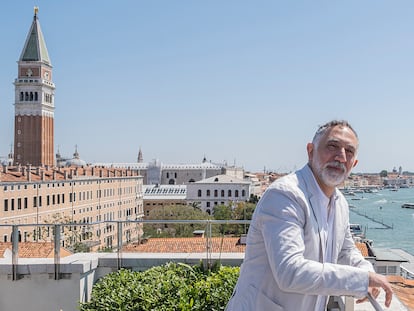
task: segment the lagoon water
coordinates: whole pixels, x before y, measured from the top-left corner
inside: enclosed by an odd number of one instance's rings
[[[374,193],[357,193],[353,196],[346,196],[350,207],[350,223],[356,223],[361,224],[365,232],[367,238],[373,240],[374,247],[395,248],[400,248],[414,255],[414,209],[401,208],[402,203],[414,203],[414,188],[403,188],[396,191],[392,191],[388,189],[384,189]],[[387,229],[387,225],[392,227],[392,229]]]

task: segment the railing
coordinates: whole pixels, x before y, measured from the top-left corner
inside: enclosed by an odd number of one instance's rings
[[[178,226],[190,226],[191,230],[186,230],[189,232],[200,227],[204,229],[206,263],[211,266],[212,262],[212,237],[224,237],[226,232],[237,232],[237,237],[246,232],[251,220],[127,220],[125,221],[109,221],[89,223],[70,223],[48,224],[17,224],[10,225],[0,224],[0,230],[7,232],[7,228],[11,228],[12,253],[12,280],[18,280],[19,248],[19,244],[22,240],[20,231],[29,228],[34,232],[31,238],[36,242],[44,241],[53,243],[54,259],[53,257],[54,269],[54,279],[58,281],[61,277],[60,269],[61,263],[61,248],[65,243],[65,239],[75,236],[83,235],[84,239],[82,241],[90,245],[103,248],[106,245],[96,244],[93,235],[89,234],[95,227],[99,230],[109,231],[110,234],[99,236],[101,242],[106,238],[116,236],[114,245],[110,245],[110,250],[117,254],[117,270],[122,268],[122,260],[123,248],[130,243],[140,242],[148,236],[151,230],[147,230],[144,226],[163,225],[164,229],[169,228],[173,225]],[[353,299],[345,297],[344,301],[340,297],[336,297],[335,304],[332,310],[354,311],[354,306]],[[131,230],[131,226],[135,226],[139,228],[136,235],[132,234],[127,236],[126,231]],[[370,301],[375,310],[383,310],[371,296]],[[42,238],[41,230],[43,230],[47,233],[45,238]],[[165,230],[161,230],[163,235],[166,235]],[[112,232],[113,228],[117,232]],[[408,274],[410,271],[404,271]],[[50,228],[52,232],[50,235]]]
[[[19,242],[28,242],[28,236],[34,242],[53,242],[54,256],[54,277],[57,281],[60,277],[61,247],[64,246],[69,248],[74,246],[75,241],[81,243],[92,245],[96,248],[98,248],[117,253],[117,269],[122,268],[122,248],[130,243],[137,242],[138,243],[150,235],[145,231],[144,225],[163,225],[163,227],[176,226],[189,226],[187,237],[193,236],[192,233],[193,229],[203,228],[206,248],[205,251],[207,265],[211,265],[212,261],[211,256],[211,239],[215,236],[224,237],[224,232],[225,227],[233,226],[237,228],[238,236],[242,233],[246,233],[247,227],[250,223],[250,220],[128,220],[124,221],[108,221],[88,223],[70,223],[48,224],[18,224],[8,225],[0,224],[0,229],[7,233],[7,228],[11,228],[12,254],[12,279],[17,281],[18,277],[17,269],[19,258]],[[30,235],[22,238],[21,231],[28,228],[34,232]],[[92,231],[95,229],[100,235],[94,238]],[[131,226],[136,226],[136,232],[131,235]],[[164,230],[160,230],[163,236],[167,235]],[[212,228],[216,226],[222,226],[222,228]],[[116,230],[114,235],[112,230]],[[104,234],[100,233],[103,229]]]

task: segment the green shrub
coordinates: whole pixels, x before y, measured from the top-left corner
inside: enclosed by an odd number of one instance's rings
[[[167,311],[171,310],[184,311],[208,310],[213,311],[224,310],[225,306],[231,295],[239,274],[239,267],[217,266],[210,270],[205,270],[202,265],[193,267],[185,264],[177,263],[168,263],[162,266],[158,266],[142,272],[136,272],[124,269],[107,275],[97,282],[92,289],[91,301],[80,305],[80,311],[110,311],[114,310],[125,311]]]

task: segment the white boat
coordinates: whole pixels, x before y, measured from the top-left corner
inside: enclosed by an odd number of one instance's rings
[[[361,225],[359,224],[351,224],[349,225],[351,233],[353,237],[365,237],[365,235]]]

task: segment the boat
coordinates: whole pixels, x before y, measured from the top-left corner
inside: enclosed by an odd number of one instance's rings
[[[401,207],[403,208],[407,208],[414,209],[414,203],[403,203]]]
[[[354,238],[356,237],[360,237],[361,238],[365,237],[365,235],[361,225],[359,224],[351,224],[349,225],[350,231],[351,233]]]

